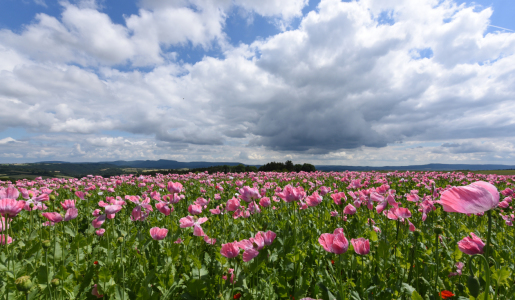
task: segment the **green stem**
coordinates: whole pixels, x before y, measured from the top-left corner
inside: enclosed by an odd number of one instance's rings
[[[435,239],[436,245],[435,258],[436,264],[436,268],[435,279],[434,288],[435,298],[438,299],[438,288],[437,290],[438,283],[438,279],[439,261],[439,252],[438,248],[439,244],[439,236],[440,235],[436,234],[436,241]]]
[[[485,268],[487,273],[487,277],[484,294],[484,300],[488,300],[488,296],[490,287],[490,270],[488,260],[490,252],[490,243],[491,231],[492,223],[491,210],[487,211],[488,217],[488,229],[486,245],[485,260]]]

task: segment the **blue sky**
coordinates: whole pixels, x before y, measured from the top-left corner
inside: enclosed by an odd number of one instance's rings
[[[5,108],[0,114],[0,162],[23,162],[47,160],[92,161],[127,159],[157,159],[237,161],[254,164],[287,159],[318,164],[396,165],[442,162],[515,164],[515,140],[513,127],[515,51],[515,2],[504,0],[489,1],[379,0],[340,1],[336,0],[211,0],[141,0],[137,1],[117,0],[2,0],[0,6],[0,103]]]

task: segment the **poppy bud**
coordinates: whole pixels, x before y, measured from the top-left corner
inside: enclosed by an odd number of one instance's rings
[[[51,241],[49,240],[43,240],[42,242],[42,246],[45,250],[51,247]]]
[[[34,203],[30,203],[30,205],[29,205],[31,209],[34,208],[35,204],[34,206]]]
[[[434,231],[435,234],[439,235],[443,234],[444,231],[442,226],[438,225],[436,225],[433,231]]]
[[[55,201],[56,199],[55,195],[50,195],[49,198],[51,201]]]
[[[31,280],[30,276],[22,276],[15,280],[16,287],[18,291],[25,292],[27,292],[32,288],[33,284]]]
[[[472,275],[470,275],[467,280],[467,286],[471,295],[476,298],[479,295],[480,287],[479,279],[476,277]]]
[[[55,278],[51,280],[51,285],[55,287],[59,286],[60,282],[58,278]]]
[[[123,241],[123,237],[118,237],[117,241],[120,243],[124,242]]]

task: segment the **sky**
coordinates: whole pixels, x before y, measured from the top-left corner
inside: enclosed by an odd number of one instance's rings
[[[281,0],[0,0],[0,163],[51,161],[92,162],[96,161],[169,159],[181,161],[210,161],[255,164],[287,160],[318,165],[390,166],[434,163],[515,164],[515,18],[515,0],[460,1],[456,0]]]

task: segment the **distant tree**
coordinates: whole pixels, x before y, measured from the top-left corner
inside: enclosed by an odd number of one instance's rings
[[[302,169],[302,165],[300,164],[295,164],[294,167],[295,172],[300,172]]]
[[[240,173],[245,172],[245,166],[242,164],[238,164],[240,165],[237,165],[234,169],[235,172]]]
[[[285,168],[286,168],[288,172],[293,172],[295,169],[294,165],[291,160],[287,160],[285,164]]]
[[[256,172],[258,171],[257,167],[253,166],[246,166],[245,168],[245,172]]]
[[[316,169],[314,165],[306,163],[305,162],[302,166],[301,170],[305,172],[312,172],[316,171]]]

